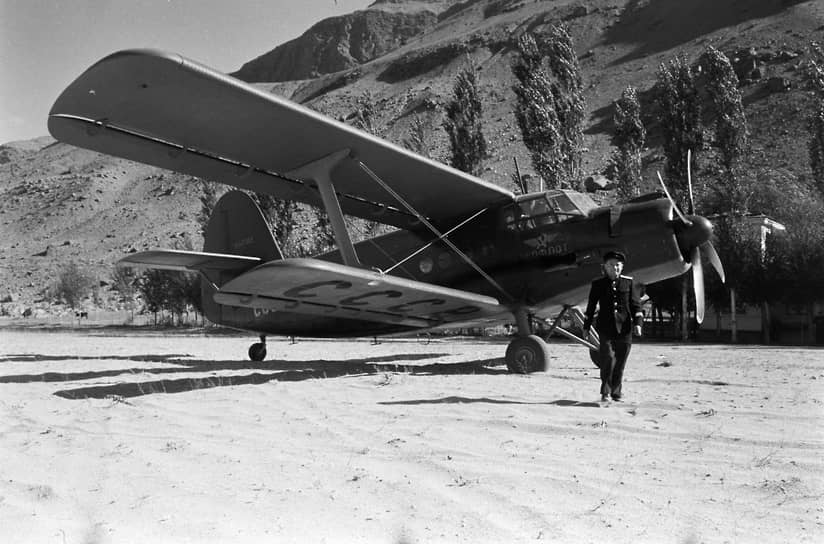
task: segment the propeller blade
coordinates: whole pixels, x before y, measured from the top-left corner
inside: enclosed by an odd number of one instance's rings
[[[693,286],[695,298],[696,314],[696,320],[699,324],[703,322],[705,311],[705,295],[703,269],[702,265],[700,252],[698,247],[694,247],[691,252],[691,260],[693,275]]]
[[[689,225],[692,224],[681,211],[676,204],[674,200],[670,194],[659,172],[656,172],[664,192],[666,196],[670,202],[679,218],[680,218],[684,224]]]
[[[699,246],[705,251],[710,263],[716,271],[721,279],[722,283],[725,283],[725,273],[720,259],[713,245],[708,241]]]
[[[689,202],[688,215],[694,215],[695,211],[694,199],[693,190],[691,179],[691,151],[689,148],[687,151],[687,177],[689,196]]]

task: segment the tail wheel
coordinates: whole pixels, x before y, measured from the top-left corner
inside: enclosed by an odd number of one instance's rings
[[[513,340],[509,345],[507,349],[505,358],[507,366],[510,372],[524,374],[535,372],[545,371],[549,361],[549,356],[548,345],[539,336],[533,335],[523,337],[519,337]]]
[[[255,343],[250,346],[248,353],[250,360],[255,361],[262,361],[265,359],[267,352],[265,343],[259,342],[260,343]]]

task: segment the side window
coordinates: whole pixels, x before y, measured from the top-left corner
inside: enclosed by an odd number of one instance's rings
[[[569,218],[582,215],[581,211],[577,207],[566,194],[561,193],[549,197],[549,204],[553,210],[558,214],[558,221],[563,221]]]
[[[517,222],[518,216],[520,212],[517,205],[512,205],[504,208],[502,214],[502,218],[503,226],[505,230],[513,231],[517,230]]]
[[[510,206],[504,209],[503,214],[503,220],[504,226],[507,230],[518,231],[522,231],[532,229],[544,225],[556,223],[558,219],[549,202],[542,196],[528,200],[521,201],[515,205]]]
[[[521,229],[528,229],[557,222],[557,218],[553,210],[543,194],[540,197],[525,201],[520,202],[522,219],[525,223]]]

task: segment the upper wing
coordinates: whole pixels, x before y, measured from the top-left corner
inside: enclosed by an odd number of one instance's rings
[[[215,301],[224,305],[274,310],[402,325],[411,327],[430,328],[450,323],[480,322],[511,313],[494,298],[463,291],[314,259],[284,259],[263,264],[237,277],[223,285],[214,296]]]
[[[190,60],[174,54],[148,50],[130,50],[112,54],[92,66],[63,91],[51,109],[48,128],[56,139],[89,149],[279,197],[321,206],[321,200],[316,187],[285,174],[341,150],[350,149],[350,156],[334,169],[332,177],[344,213],[404,228],[414,227],[418,221],[359,166],[359,160],[430,221],[463,217],[481,209],[514,198],[509,191],[416,154]]]
[[[201,252],[174,250],[152,250],[131,254],[119,260],[117,265],[126,266],[142,266],[159,269],[196,272],[200,271],[215,270],[240,271],[249,269],[261,263],[261,258],[239,255],[235,255]]]

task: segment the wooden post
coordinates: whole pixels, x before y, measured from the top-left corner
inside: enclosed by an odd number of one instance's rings
[[[681,337],[682,341],[687,341],[689,337],[689,322],[688,299],[688,275],[684,275],[681,285],[681,307],[682,311],[681,330]]]

